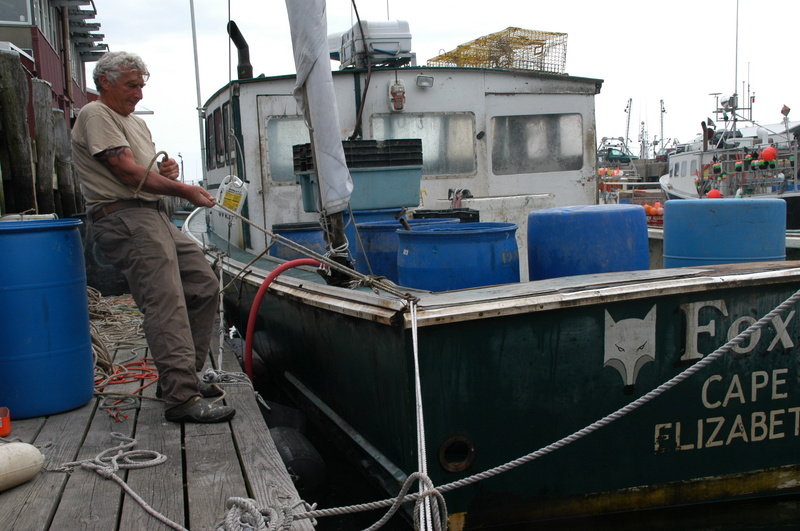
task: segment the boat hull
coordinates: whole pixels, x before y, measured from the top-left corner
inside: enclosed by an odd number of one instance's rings
[[[649,272],[590,275],[441,294],[420,294],[418,345],[429,475],[435,485],[444,488],[452,523],[462,528],[582,516],[797,492],[800,478],[796,448],[800,437],[800,391],[797,343],[800,331],[794,311],[778,316],[734,351],[720,357],[675,387],[613,422],[529,462],[469,486],[448,490],[452,482],[492,469],[559,441],[629,404],[700,361],[794,293],[800,281],[799,264],[777,263]],[[270,380],[346,435],[362,457],[367,454],[383,473],[383,483],[391,494],[417,467],[414,388],[414,346],[409,317],[401,302],[366,292],[331,288],[311,281],[317,273],[307,272],[266,296],[259,311],[256,351]],[[225,296],[226,310],[235,323],[244,323],[257,288],[256,275]],[[237,268],[223,265],[231,279]]]

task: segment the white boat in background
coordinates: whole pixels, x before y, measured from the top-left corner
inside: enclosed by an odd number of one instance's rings
[[[789,107],[783,107],[783,122],[767,125],[759,125],[746,118],[743,120],[755,124],[745,127],[739,127],[740,120],[730,118],[737,115],[736,95],[725,100],[714,113],[718,116],[728,117],[716,120],[725,125],[719,129],[710,118],[702,123],[704,134],[693,141],[679,146],[668,155],[668,172],[658,180],[667,199],[732,198],[750,197],[755,198],[778,197],[787,202],[787,230],[800,229],[800,182],[795,164],[798,149],[797,136],[800,132],[800,121],[788,121]]]

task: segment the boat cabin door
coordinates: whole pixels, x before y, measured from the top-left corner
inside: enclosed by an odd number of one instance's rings
[[[588,152],[587,146],[595,147],[594,100],[584,94],[490,94],[486,95],[486,130],[488,134],[488,187],[490,196],[504,196],[522,194],[553,194],[556,206],[596,203],[596,184],[595,168],[596,154]]]

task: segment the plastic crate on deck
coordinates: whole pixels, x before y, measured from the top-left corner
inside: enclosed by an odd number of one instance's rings
[[[422,150],[421,139],[392,139],[388,140],[366,140],[342,141],[346,162],[353,180],[354,188],[350,201],[350,207],[354,210],[368,210],[418,206],[420,201],[420,187],[422,171]],[[318,212],[320,208],[318,181],[311,144],[293,145],[293,160],[296,179],[301,186],[303,207],[306,212]]]

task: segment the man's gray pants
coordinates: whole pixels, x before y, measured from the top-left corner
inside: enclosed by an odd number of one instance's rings
[[[127,279],[133,298],[144,316],[143,327],[151,355],[157,368],[166,408],[179,405],[195,396],[199,396],[196,371],[202,370],[209,351],[211,335],[218,308],[219,283],[201,249],[172,223],[162,211],[145,208],[130,208],[108,214],[93,224],[92,232],[97,246]]]

